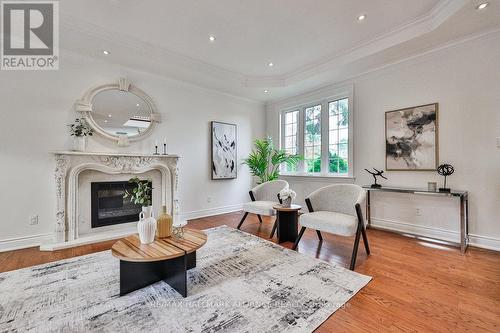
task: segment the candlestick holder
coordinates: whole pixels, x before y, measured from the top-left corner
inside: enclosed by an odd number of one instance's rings
[[[158,147],[159,146],[155,145],[155,151],[154,155],[159,155],[158,151]]]
[[[163,145],[163,155],[167,155],[167,146],[166,148],[167,144],[165,142]]]

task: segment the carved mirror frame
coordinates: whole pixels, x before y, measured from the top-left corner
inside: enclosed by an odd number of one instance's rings
[[[96,133],[105,138],[116,142],[118,146],[128,146],[132,142],[140,141],[150,135],[153,131],[157,123],[160,123],[161,118],[153,101],[150,96],[140,89],[133,85],[126,78],[120,78],[117,83],[106,84],[94,87],[88,90],[81,99],[77,100],[75,104],[75,110],[80,113],[94,131]],[[96,95],[107,90],[118,90],[134,94],[145,102],[150,113],[151,125],[144,131],[139,134],[129,137],[125,135],[114,135],[107,132],[99,125],[95,121],[92,116],[93,106],[92,102]]]

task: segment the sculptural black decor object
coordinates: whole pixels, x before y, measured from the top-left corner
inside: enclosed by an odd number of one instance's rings
[[[452,175],[454,172],[454,168],[452,165],[448,164],[441,164],[437,169],[438,174],[442,176],[444,176],[444,186],[441,188],[439,188],[440,193],[441,192],[450,192],[450,189],[446,187],[447,183],[447,176]]]
[[[371,188],[379,188],[383,186],[379,184],[377,182],[377,176],[379,176],[387,180],[386,176],[381,175],[385,172],[383,171],[378,170],[374,168],[372,169],[376,171],[374,172],[372,172],[367,169],[364,169],[373,176],[374,180],[374,184],[371,185]]]

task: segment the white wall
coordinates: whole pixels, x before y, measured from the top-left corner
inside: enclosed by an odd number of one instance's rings
[[[500,149],[496,145],[496,138],[500,136],[500,34],[495,36],[473,41],[429,54],[355,78],[346,84],[354,86],[354,181],[358,184],[371,184],[372,178],[363,169],[372,167],[384,168],[384,113],[391,110],[435,102],[439,102],[439,158],[441,163],[448,162],[455,166],[455,174],[448,178],[452,188],[470,191],[470,225],[471,243],[500,250]],[[457,240],[459,227],[458,216],[458,201],[426,196],[406,196],[391,194],[379,194],[375,196],[372,214],[376,225]],[[340,87],[330,86],[313,92],[268,105],[267,120],[267,133],[278,141],[278,113],[281,106],[317,96],[334,94]],[[435,172],[386,172],[389,179],[384,184],[398,186],[427,187],[427,181],[443,181]],[[339,180],[298,178],[286,177],[293,187],[299,190],[299,196],[303,198],[314,189]],[[415,216],[416,208],[421,208],[422,216]]]
[[[180,155],[180,198],[181,212],[189,217],[233,210],[247,199],[247,192],[253,183],[246,167],[239,165],[238,178],[234,180],[211,181],[210,176],[210,121],[216,120],[238,124],[238,155],[240,159],[246,156],[251,148],[253,138],[264,135],[264,106],[259,104],[184,83],[140,72],[62,50],[60,71],[0,71],[0,188],[0,248],[8,248],[20,244],[31,245],[52,232],[55,212],[54,163],[49,151],[69,149],[70,141],[66,125],[74,121],[77,115],[73,110],[73,105],[89,87],[115,81],[120,77],[125,77],[149,94],[156,103],[162,116],[162,122],[150,138],[125,148],[118,149],[111,142],[95,137],[91,138],[89,151],[153,152],[154,141],[167,137],[169,152]],[[39,215],[39,225],[29,226],[29,215]]]

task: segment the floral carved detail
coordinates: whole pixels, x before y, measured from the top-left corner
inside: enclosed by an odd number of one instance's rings
[[[146,157],[140,157],[118,156],[100,156],[100,162],[105,165],[109,167],[123,171],[134,171],[142,169],[142,168],[151,166],[155,162],[156,158]]]
[[[174,200],[177,199],[178,184],[179,178],[179,173],[178,160],[176,157],[175,159],[169,160],[166,164],[172,175],[171,175],[173,182],[173,192]]]
[[[56,155],[55,182],[56,180],[56,190],[57,198],[62,198],[64,193],[64,183],[67,167],[67,159],[65,156],[61,155]]]
[[[55,232],[64,232],[65,230],[65,212],[63,211],[58,211],[56,214],[56,223]]]

